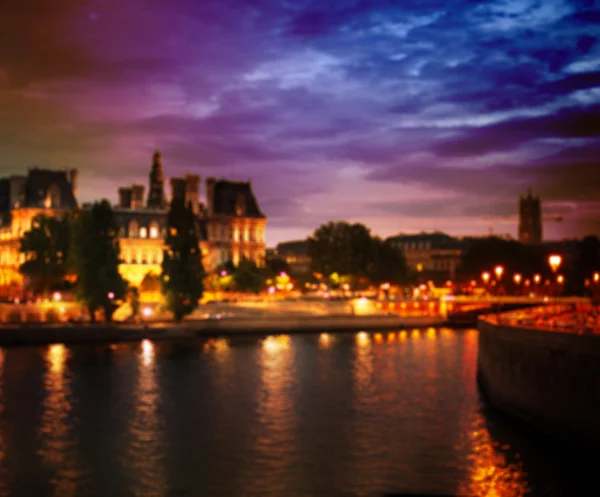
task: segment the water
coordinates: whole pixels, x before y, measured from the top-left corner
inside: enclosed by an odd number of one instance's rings
[[[0,349],[0,495],[23,496],[373,496],[388,492],[421,492],[502,497],[528,495],[584,495],[579,489],[594,481],[591,472],[561,456],[517,428],[482,412],[475,383],[477,331],[428,330],[392,333],[290,336],[204,340],[191,343],[143,343],[115,345]]]

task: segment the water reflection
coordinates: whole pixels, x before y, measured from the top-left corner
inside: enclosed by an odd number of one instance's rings
[[[159,412],[160,394],[156,376],[155,353],[155,345],[149,340],[145,339],[141,342],[138,357],[138,377],[136,387],[134,391],[133,416],[129,426],[129,446],[125,465],[131,473],[131,493],[136,496],[165,496],[167,492],[164,463],[164,452],[163,429]]]
[[[467,495],[475,497],[522,497],[530,493],[527,485],[522,463],[509,463],[501,450],[509,450],[508,446],[500,447],[498,442],[494,442],[487,428],[482,413],[473,416],[470,429],[467,436],[470,452],[467,457],[468,466],[467,477],[459,486],[459,495]]]
[[[43,400],[41,420],[37,432],[40,439],[41,448],[38,452],[44,465],[53,473],[50,482],[54,495],[64,497],[76,495],[78,488],[78,482],[82,475],[77,461],[76,442],[73,435],[75,420],[72,415],[71,393],[71,376],[66,369],[66,362],[69,356],[69,350],[62,344],[55,344],[48,347],[45,355],[46,369],[44,376],[45,395]]]
[[[322,348],[329,348],[332,344],[333,340],[331,335],[328,333],[321,333],[319,336],[319,346]]]
[[[296,443],[298,439],[295,433],[298,421],[298,411],[294,402],[297,373],[294,362],[290,336],[285,335],[269,336],[262,341],[258,359],[261,373],[261,384],[257,412],[259,421],[255,426],[253,445],[253,451],[257,456],[251,463],[251,474],[247,480],[247,492],[252,495],[266,493],[273,495],[284,495],[288,486],[282,475],[296,464],[298,452]],[[260,474],[270,475],[268,479],[261,478]]]

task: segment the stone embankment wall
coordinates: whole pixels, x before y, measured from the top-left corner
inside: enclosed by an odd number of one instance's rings
[[[483,393],[492,405],[505,412],[528,423],[552,437],[578,449],[596,451],[600,446],[600,336],[557,332],[532,328],[522,328],[504,325],[482,318],[477,325],[480,331],[479,342],[478,379]]]

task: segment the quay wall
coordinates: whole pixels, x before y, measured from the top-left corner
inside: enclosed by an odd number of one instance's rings
[[[600,336],[569,333],[499,324],[492,318],[482,317],[478,323],[479,334],[478,379],[481,392],[492,406],[528,424],[552,438],[578,450],[594,453],[600,445]]]

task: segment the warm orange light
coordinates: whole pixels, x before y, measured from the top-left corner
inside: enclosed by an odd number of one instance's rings
[[[434,339],[436,336],[436,332],[435,328],[428,328],[427,331],[427,338],[430,339]]]
[[[563,284],[564,282],[564,276],[562,275],[558,275],[557,280],[557,281],[559,284]]]
[[[498,265],[494,268],[494,272],[495,274],[497,279],[500,279],[502,276],[504,272],[504,267],[500,265]]]
[[[398,334],[399,340],[405,341],[407,337],[407,332],[404,330],[403,330]]]
[[[514,276],[514,280],[515,284],[519,285],[521,283],[522,279],[522,275],[518,273],[517,272]]]
[[[562,257],[557,254],[553,254],[548,257],[548,262],[554,273],[555,272],[556,272],[562,263]]]
[[[598,283],[600,280],[600,274],[599,272],[595,272],[593,275],[593,279],[594,283]]]
[[[364,346],[369,344],[370,340],[369,339],[369,335],[365,332],[363,331],[356,334],[356,341],[359,346]]]
[[[290,337],[286,335],[281,335],[277,336],[269,336],[263,340],[263,349],[270,353],[275,353],[281,350],[289,347]]]
[[[154,357],[154,346],[152,342],[148,339],[144,339],[141,344],[142,348],[141,354],[142,360],[143,365],[146,366],[150,365],[153,361]]]
[[[319,337],[319,344],[322,348],[326,348],[330,346],[332,341],[332,338],[330,334],[326,333],[321,333]]]
[[[483,282],[486,284],[489,282],[490,278],[490,273],[488,272],[483,272],[481,276]]]
[[[541,282],[541,276],[539,274],[535,274],[537,275],[534,275],[534,281],[537,285],[538,284]]]
[[[374,335],[374,339],[375,343],[379,344],[383,343],[383,337],[381,333],[375,333]]]
[[[394,342],[396,339],[396,334],[393,332],[389,332],[387,336],[387,341],[390,342]]]

